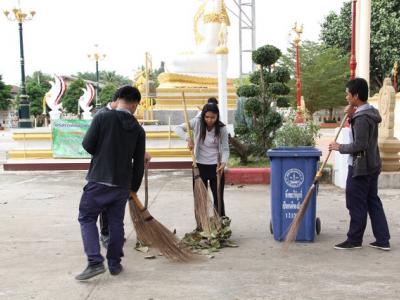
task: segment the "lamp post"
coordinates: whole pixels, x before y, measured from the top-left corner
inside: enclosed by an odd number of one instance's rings
[[[296,116],[294,122],[297,123],[303,123],[304,121],[303,115],[301,111],[301,90],[300,69],[300,65],[299,48],[301,41],[301,35],[303,32],[303,25],[298,25],[296,21],[292,29],[296,34],[296,35],[293,41],[295,47],[296,53],[296,89],[297,107],[297,111]]]
[[[100,52],[98,48],[98,44],[94,44],[95,48],[93,52],[94,53],[88,54],[88,58],[91,60],[95,61],[96,71],[96,85],[95,104],[96,108],[100,107],[99,106],[99,82],[99,67],[98,69],[99,61],[100,61],[105,59],[106,55],[101,53]]]
[[[24,50],[23,45],[23,23],[32,19],[35,15],[35,11],[25,12],[20,8],[14,8],[11,12],[7,10],[2,11],[9,21],[16,21],[18,24],[19,32],[20,54],[21,81],[21,86],[20,99],[18,111],[19,119],[18,127],[23,128],[32,128],[32,123],[30,119],[29,105],[29,101],[28,96],[26,93],[25,72]]]
[[[351,48],[350,67],[350,79],[354,79],[355,78],[357,62],[356,61],[356,56],[355,52],[356,48],[355,42],[356,44],[356,8],[357,0],[352,0],[352,27],[351,44]]]

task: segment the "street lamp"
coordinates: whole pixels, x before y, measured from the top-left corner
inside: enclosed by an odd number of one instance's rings
[[[303,123],[304,121],[303,116],[301,110],[301,91],[300,70],[300,65],[299,48],[301,41],[301,35],[303,32],[303,25],[298,25],[296,21],[292,29],[296,34],[296,35],[293,41],[294,45],[296,49],[296,85],[297,107],[297,111],[294,123]]]
[[[20,8],[14,8],[11,12],[7,10],[2,11],[9,21],[15,21],[18,23],[19,31],[20,53],[21,82],[20,102],[18,110],[19,120],[18,127],[23,128],[32,128],[32,123],[30,119],[29,104],[28,95],[26,94],[25,71],[24,53],[23,42],[23,23],[32,19],[35,15],[35,11],[25,12]]]
[[[98,65],[99,61],[104,60],[106,56],[106,54],[99,53],[98,44],[94,44],[95,48],[93,52],[94,53],[88,54],[88,58],[91,60],[95,61],[96,67],[96,85],[95,104],[96,108],[100,107],[99,106],[99,95],[98,97],[99,91],[99,70]]]

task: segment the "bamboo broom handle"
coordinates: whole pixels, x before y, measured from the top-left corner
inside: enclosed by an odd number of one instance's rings
[[[318,172],[317,173],[315,177],[314,182],[318,181],[322,176],[322,173],[325,166],[326,165],[329,158],[331,154],[332,150],[329,150],[328,154],[323,163],[320,167]],[[337,132],[335,137],[334,139],[335,143],[337,139],[348,117],[348,113],[346,113],[340,125],[338,132]]]
[[[190,139],[192,139],[192,134],[189,121],[187,112],[187,108],[185,98],[184,92],[182,92],[182,100],[184,108],[184,114],[185,120],[187,127],[187,131]],[[197,167],[196,160],[194,156],[193,150],[191,149],[190,148],[191,158],[192,156],[193,166],[196,167]]]
[[[137,196],[138,195],[134,192],[131,192],[130,195],[130,197],[134,203],[141,211],[145,210],[144,206],[143,205]]]
[[[145,202],[144,209],[147,209],[148,207],[148,169],[149,168],[145,167]]]

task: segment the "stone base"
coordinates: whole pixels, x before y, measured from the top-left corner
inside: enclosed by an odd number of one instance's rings
[[[400,149],[400,141],[396,138],[391,137],[393,138],[379,139],[379,141],[378,141],[382,163],[382,170],[384,171],[391,172],[400,171],[400,157],[399,153]]]
[[[185,122],[184,117],[183,110],[178,109],[174,109],[170,110],[153,110],[154,118],[158,120],[160,125],[168,125],[169,120],[170,118],[171,125],[177,125]],[[231,109],[228,109],[228,124],[233,124],[234,122],[235,114],[235,110]],[[188,115],[189,119],[190,119],[194,117],[198,114],[199,110],[195,109],[197,110],[188,110]]]
[[[379,177],[378,186],[379,189],[400,189],[400,172],[382,172]]]

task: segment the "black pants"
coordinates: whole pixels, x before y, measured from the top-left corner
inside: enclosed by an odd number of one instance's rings
[[[215,164],[213,165],[197,164],[200,174],[200,176],[204,183],[207,189],[208,187],[208,182],[210,183],[210,187],[213,195],[214,205],[215,208],[218,213],[218,207],[217,184],[217,177],[216,173],[217,165]],[[224,182],[225,184],[224,173],[221,177],[220,183],[220,187],[221,207],[221,216],[225,216],[224,193]],[[194,177],[193,179],[193,185],[194,183]]]
[[[349,211],[350,217],[350,227],[347,235],[350,242],[355,243],[362,243],[364,233],[367,223],[367,216],[370,215],[372,230],[377,242],[385,244],[389,241],[390,237],[388,226],[381,200],[378,195],[378,178],[380,172],[370,175],[352,177],[353,173],[353,167],[349,165],[346,187],[346,205]]]
[[[107,259],[109,268],[111,269],[117,266],[120,262],[123,255],[124,233],[124,218],[126,202],[129,195],[129,190],[125,188],[115,187],[111,187],[93,182],[89,182],[84,188],[79,207],[79,215],[78,219],[80,224],[84,250],[87,256],[89,264],[92,265],[105,261],[100,252],[100,248],[98,232],[96,224],[97,219],[100,213],[106,211],[109,220],[110,238],[107,251]]]

